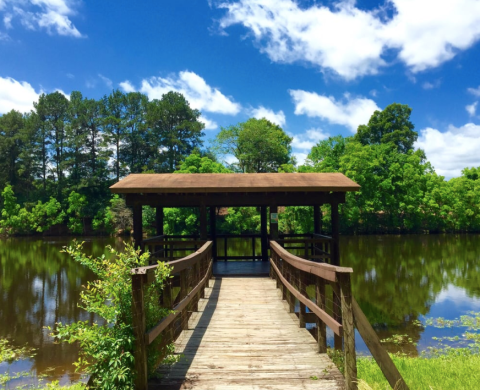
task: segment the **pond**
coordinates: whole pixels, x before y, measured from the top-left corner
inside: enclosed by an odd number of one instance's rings
[[[432,336],[454,336],[462,333],[465,329],[457,328],[438,329],[431,327],[418,327],[418,320],[422,322],[431,317],[457,318],[471,311],[480,311],[480,235],[406,235],[402,236],[369,236],[341,237],[342,265],[354,268],[352,282],[354,295],[382,338],[390,337],[394,334],[406,334],[418,345],[408,344],[400,346],[394,343],[386,344],[390,351],[401,350],[414,356],[434,343]],[[59,250],[70,243],[71,237],[60,238],[13,238],[0,241],[0,337],[14,340],[14,345],[22,346],[27,344],[38,349],[36,357],[9,365],[5,363],[0,364],[0,373],[32,370],[37,374],[46,374],[64,383],[78,379],[72,364],[77,358],[78,350],[75,345],[54,344],[45,327],[52,326],[57,322],[68,323],[74,321],[91,319],[89,315],[77,307],[81,288],[94,277],[88,270],[70,260],[68,256]],[[97,238],[86,238],[84,248],[87,253],[97,256],[105,252],[105,245],[111,245],[117,249],[123,249],[123,240],[119,238]],[[233,249],[229,250],[229,255],[251,253],[251,244],[239,240]],[[366,352],[365,346],[359,339],[357,345],[360,352]]]

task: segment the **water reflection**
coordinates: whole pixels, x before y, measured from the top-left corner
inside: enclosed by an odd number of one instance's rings
[[[456,332],[461,334],[464,329],[437,329],[428,327],[424,329],[416,325],[416,320],[422,320],[426,317],[443,317],[447,319],[453,319],[465,314],[470,310],[480,310],[480,240],[478,235],[414,235],[410,236],[378,236],[342,237],[342,265],[351,266],[354,270],[352,281],[353,292],[369,319],[375,326],[381,338],[390,337],[393,333],[408,334],[418,346],[403,346],[404,352],[414,355],[432,344],[432,337],[442,335],[453,336]],[[398,350],[398,346],[388,345],[392,351]]]
[[[28,362],[18,362],[9,367],[10,371],[33,370],[40,374],[46,372],[55,377],[67,376],[73,379],[77,379],[72,364],[77,358],[78,350],[76,345],[62,344],[54,344],[45,327],[53,327],[56,322],[68,323],[79,320],[94,319],[78,307],[80,288],[95,276],[84,267],[74,262],[64,253],[60,252],[61,248],[71,242],[71,238],[53,239],[12,238],[0,241],[0,337],[12,340],[14,345],[21,346],[27,344],[37,349],[36,356]],[[111,245],[119,248],[123,246],[121,239],[97,238],[85,240],[84,248],[87,253],[98,255],[105,253],[105,245]]]
[[[419,346],[404,345],[400,348],[412,355],[432,344],[431,336],[453,335],[464,330],[424,328],[416,326],[415,319],[423,320],[425,316],[442,317],[453,319],[472,310],[480,311],[480,235],[432,235],[428,236],[376,236],[342,237],[342,265],[353,267],[353,291],[357,299],[383,339],[395,333],[408,334]],[[15,345],[22,346],[27,343],[38,349],[37,355],[29,361],[20,362],[10,367],[11,371],[32,369],[39,373],[45,373],[49,367],[54,367],[53,376],[75,379],[73,363],[77,357],[77,346],[65,344],[55,345],[44,328],[58,322],[68,323],[92,318],[77,307],[81,287],[94,277],[91,272],[74,262],[59,250],[70,242],[71,238],[40,239],[22,238],[0,240],[0,336],[14,340]],[[120,250],[124,247],[121,238],[87,238],[84,248],[87,253],[98,255],[104,254],[106,245],[111,245]],[[232,241],[228,255],[247,255],[252,252],[251,239]],[[391,351],[399,350],[397,345],[387,345]],[[5,363],[0,366],[0,374],[8,368]],[[224,252],[219,241],[219,255]],[[359,341],[358,348],[365,350],[363,344]],[[255,252],[260,253],[259,242]]]

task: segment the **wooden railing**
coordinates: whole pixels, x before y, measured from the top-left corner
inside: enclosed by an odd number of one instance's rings
[[[316,234],[292,234],[288,235],[280,235],[280,239],[274,240],[285,249],[291,251],[295,251],[305,259],[320,262],[325,262],[329,263],[331,261],[331,257],[333,241],[332,237]]]
[[[288,303],[290,312],[295,313],[295,301],[299,300],[299,319],[300,327],[305,327],[307,322],[316,322],[318,351],[324,354],[327,350],[326,325],[335,333],[335,347],[341,350],[343,338],[346,390],[357,389],[357,375],[355,345],[355,334],[354,330],[350,274],[354,271],[350,268],[338,267],[323,263],[318,263],[303,259],[288,252],[275,241],[270,241],[271,257],[271,276],[277,280],[277,286],[282,290],[282,296]],[[307,293],[307,287],[312,285],[315,289],[315,301],[311,300]],[[332,288],[332,294],[329,298],[326,293],[326,284],[330,284]],[[307,307],[315,318],[308,318]]]
[[[143,240],[143,249],[151,253],[151,258],[161,259],[165,261],[170,261],[183,258],[185,253],[195,251],[207,242],[205,240],[201,240],[196,236],[191,235],[183,236],[162,235]]]
[[[307,323],[316,323],[316,336],[319,352],[324,354],[327,350],[326,325],[334,332],[334,348],[340,350],[343,346],[344,356],[344,372],[347,390],[357,390],[357,376],[355,342],[355,326],[391,386],[394,390],[408,390],[408,387],[388,354],[382,345],[376,333],[352,295],[350,274],[354,271],[350,268],[334,266],[303,259],[290,253],[276,241],[270,241],[271,256],[270,260],[271,268],[270,276],[276,280],[277,286],[282,292],[282,298],[287,301],[290,313],[294,313],[296,300],[300,303],[298,315],[300,327],[305,327]],[[309,287],[314,287],[314,302],[307,292]],[[307,238],[307,244],[311,243]],[[329,285],[330,289],[325,288]]]
[[[162,335],[162,346],[167,345],[174,341],[181,331],[188,327],[188,318],[192,311],[198,311],[198,300],[204,297],[204,291],[212,274],[212,242],[208,241],[195,252],[181,259],[169,262],[168,265],[172,267],[171,275],[174,275],[166,283],[163,290],[160,306],[172,310],[171,314],[164,318],[150,329],[146,329],[145,301],[144,296],[145,286],[154,281],[157,265],[131,269],[132,279],[132,316],[135,341],[135,366],[136,372],[135,389],[147,389],[147,348],[158,336]],[[162,241],[151,240],[152,244],[161,245]]]

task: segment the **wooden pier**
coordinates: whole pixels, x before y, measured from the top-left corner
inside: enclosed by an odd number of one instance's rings
[[[163,379],[149,381],[149,389],[241,390],[262,389],[280,390],[303,389],[343,389],[345,385],[344,377],[325,353],[318,353],[317,342],[305,328],[299,328],[297,316],[288,312],[288,305],[283,300],[274,280],[262,277],[222,277],[210,281],[211,287],[206,289],[205,296],[199,303],[199,312],[193,313],[189,320],[188,329],[184,330],[175,343],[175,353],[181,356],[179,362],[170,367],[162,367],[159,372]]]

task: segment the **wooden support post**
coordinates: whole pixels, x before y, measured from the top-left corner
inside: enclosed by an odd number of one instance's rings
[[[228,251],[228,245],[227,238],[225,235],[224,240],[224,261],[227,261]]]
[[[287,290],[287,301],[289,305],[289,312],[294,314],[295,310],[295,297],[285,286],[285,290]],[[290,264],[289,264],[285,262],[285,264],[287,272],[287,280],[290,284],[294,285],[293,274],[292,276],[293,268]]]
[[[333,306],[332,310],[333,312],[333,317],[337,322],[342,323],[341,310],[340,288],[338,283],[332,283],[333,300],[332,298]],[[337,350],[342,350],[342,337],[341,337],[336,334],[334,334],[334,348]]]
[[[316,319],[317,335],[318,353],[326,353],[327,349],[326,326],[324,322],[317,317]],[[319,308],[325,311],[326,305],[325,306],[326,301],[325,292],[325,281],[319,277],[315,277],[316,285],[316,303]]]
[[[199,276],[199,264],[198,262],[194,264],[193,268],[192,287],[194,288],[198,283],[200,279]],[[192,311],[198,312],[198,302],[200,297],[198,292],[193,300],[193,304]]]
[[[210,239],[211,239],[213,243],[212,250],[213,257],[213,261],[217,261],[217,251],[216,230],[216,207],[211,207],[209,208],[210,216]]]
[[[163,307],[168,309],[172,309],[173,308],[172,283],[172,279],[169,279],[165,281],[162,297],[163,297]],[[166,338],[168,343],[169,343],[173,342],[174,336],[174,332],[173,327],[175,322],[174,322],[166,328],[164,332],[165,338]]]
[[[146,390],[148,386],[147,381],[147,345],[145,339],[146,325],[144,303],[144,287],[146,280],[146,275],[132,275],[132,315],[133,329],[135,340],[135,348],[134,352],[136,376],[135,377],[135,389]]]
[[[352,304],[351,283],[350,274],[344,273],[337,273],[341,295],[342,323],[343,327],[344,349],[345,376],[346,386],[346,390],[357,390],[357,372],[355,346],[355,337],[354,320]]]
[[[267,227],[267,223],[266,206],[262,206],[261,209],[261,237],[262,257],[262,261],[268,261],[268,248]]]
[[[156,210],[155,220],[156,224],[156,235],[159,236],[163,235],[164,233],[164,216],[163,207],[157,205]]]
[[[277,222],[272,222],[272,214],[277,214],[277,218],[278,216],[278,208],[275,204],[275,206],[270,206],[269,224],[270,228],[270,239],[275,241],[278,240],[278,219]]]
[[[187,269],[185,269],[180,272],[180,300],[181,300],[188,294],[187,275]],[[182,314],[183,317],[182,322],[182,329],[188,329],[188,316],[187,311],[185,308]]]
[[[134,204],[133,209],[133,224],[134,234],[133,232],[134,240],[134,245],[135,249],[139,249],[143,250],[143,244],[142,211],[142,205],[138,204]]]
[[[314,227],[314,233],[317,234],[321,234],[321,228],[322,218],[321,209],[319,205],[314,205],[313,207]]]
[[[255,247],[255,242],[256,244],[255,240],[256,240],[255,236],[253,236],[251,237],[252,251],[252,261],[255,261],[255,254],[256,256]]]
[[[306,326],[306,305],[301,302],[299,302],[299,327],[301,328],[305,328]],[[305,296],[307,296],[305,278],[302,271],[298,270],[297,272],[298,278],[298,289],[301,294]]]
[[[340,257],[339,234],[339,216],[338,203],[332,203],[331,205],[332,239],[333,241],[331,249],[331,257],[332,265],[340,266]]]
[[[207,228],[207,211],[206,206],[202,205],[201,207],[200,205],[200,240],[206,240],[208,239]]]

